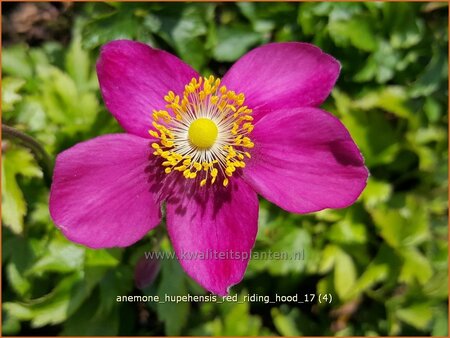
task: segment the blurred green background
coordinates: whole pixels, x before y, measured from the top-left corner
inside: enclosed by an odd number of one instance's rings
[[[161,3],[3,3],[2,98],[2,123],[33,137],[48,154],[49,158],[39,152],[39,146],[8,131],[2,133],[2,291],[3,335],[442,335],[448,335],[448,230],[447,226],[448,144],[447,128],[448,72],[448,5],[444,3]],[[121,128],[106,110],[100,96],[94,67],[100,45],[117,38],[135,39],[174,53],[204,74],[223,75],[233,62],[252,48],[270,41],[304,41],[313,43],[342,62],[342,71],[336,87],[323,107],[341,119],[362,151],[371,174],[366,190],[352,207],[341,210],[328,210],[308,215],[289,214],[261,199],[257,251],[294,251],[304,249],[305,261],[251,261],[243,281],[232,289],[232,294],[286,295],[301,294],[332,294],[332,303],[276,304],[252,303],[234,304],[196,303],[164,304],[116,302],[116,295],[206,294],[181,269],[177,262],[166,260],[145,265],[143,252],[155,249],[155,233],[151,232],[134,246],[125,249],[91,250],[67,241],[51,222],[48,211],[48,196],[52,165],[56,154],[78,142],[103,134],[121,132]],[[142,291],[134,285],[134,269],[139,260],[157,279]],[[162,249],[171,250],[162,227]]]

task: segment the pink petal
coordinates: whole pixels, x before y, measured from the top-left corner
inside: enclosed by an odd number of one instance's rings
[[[151,127],[152,120],[151,116],[153,110],[165,109],[166,103],[163,98],[170,91],[181,94],[185,86],[194,77],[198,77],[197,72],[178,58],[164,51],[155,49],[142,43],[126,40],[116,40],[103,46],[97,64],[97,71],[100,87],[104,101],[107,107],[126,131],[142,137],[149,137],[148,131]]]
[[[368,174],[361,154],[345,127],[337,118],[326,112],[316,108],[307,107],[288,110],[278,110],[264,116],[256,125],[251,137],[255,147],[244,171],[244,179],[259,193],[268,200],[290,212],[303,213],[313,212],[326,208],[343,208],[352,204],[358,197],[366,185]]]
[[[240,282],[245,272],[255,240],[257,232],[258,202],[256,193],[243,181],[237,177],[233,177],[227,189],[216,183],[212,188],[206,187],[201,188],[196,186],[193,193],[181,185],[178,196],[167,201],[167,223],[169,235],[178,258],[185,271],[195,280],[206,289],[216,294],[226,295],[231,286]]]
[[[267,111],[282,108],[291,108],[305,106],[317,106],[325,100],[331,91],[338,77],[340,70],[340,63],[329,55],[322,52],[319,48],[307,43],[287,42],[285,43],[273,43],[264,45],[249,52],[236,62],[224,77],[222,83],[236,92],[245,94],[245,104],[254,110],[254,116],[257,120]]]
[[[51,189],[49,205],[51,217],[67,238],[75,242],[94,248],[121,247],[130,245],[142,238],[146,233],[160,222],[160,206],[153,191],[154,180],[153,168],[149,159],[151,152],[149,140],[126,134],[104,135],[85,142],[80,143],[58,155],[56,162]]]

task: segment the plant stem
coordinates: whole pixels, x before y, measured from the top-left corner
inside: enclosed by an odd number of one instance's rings
[[[15,140],[19,141],[22,145],[28,148],[33,154],[36,160],[42,169],[44,176],[44,180],[49,187],[51,183],[53,167],[51,158],[39,142],[32,137],[8,125],[2,124],[2,136],[8,139]]]

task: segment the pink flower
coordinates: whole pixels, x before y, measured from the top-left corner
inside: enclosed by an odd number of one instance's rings
[[[289,212],[308,213],[328,208],[343,208],[353,204],[365,187],[368,173],[359,150],[346,129],[336,117],[318,108],[330,93],[340,72],[340,64],[332,57],[313,45],[302,43],[272,43],[254,49],[237,61],[222,79],[200,77],[196,71],[173,55],[138,42],[119,40],[103,46],[97,65],[98,78],[105,104],[127,133],[101,136],[78,144],[57,156],[50,198],[50,212],[54,221],[68,239],[92,248],[122,247],[132,245],[161,222],[161,205],[165,202],[168,234],[182,266],[189,275],[207,290],[220,295],[227,294],[229,287],[242,280],[257,233],[258,194]]]

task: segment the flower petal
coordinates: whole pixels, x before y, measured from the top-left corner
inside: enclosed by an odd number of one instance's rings
[[[222,83],[235,92],[245,94],[245,104],[254,110],[254,116],[257,120],[266,112],[281,108],[292,108],[304,106],[316,106],[320,104],[327,98],[337,79],[340,71],[340,63],[331,56],[322,52],[318,47],[305,43],[287,42],[285,43],[272,43],[264,45],[251,51],[238,60],[224,76]]]
[[[215,294],[226,295],[231,286],[241,281],[245,272],[257,234],[258,200],[256,193],[241,179],[234,176],[227,188],[217,183],[210,187],[199,188],[197,185],[190,193],[184,186],[174,197],[167,200],[167,223],[169,235],[178,258],[185,271],[202,286]]]
[[[363,157],[345,127],[338,119],[327,112],[311,107],[289,110],[279,110],[266,115],[257,123],[251,137],[255,145],[252,151],[252,157],[244,170],[244,179],[259,193],[268,200],[290,212],[303,213],[313,212],[327,208],[342,208],[351,205],[358,197],[364,188],[368,177],[368,172],[364,164]]]
[[[128,246],[139,240],[151,229],[159,223],[161,216],[160,207],[152,186],[154,177],[153,168],[149,159],[151,152],[149,140],[132,135],[123,134],[101,136],[85,142],[80,143],[58,155],[56,162],[50,196],[49,206],[51,217],[67,238],[73,241],[93,248],[118,247]]]
[[[194,77],[198,77],[197,72],[175,56],[161,50],[154,49],[145,44],[128,40],[117,40],[103,46],[97,64],[97,71],[100,87],[104,101],[108,109],[127,132],[144,137],[149,137],[148,130],[151,129],[152,115],[153,110],[165,109],[166,103],[163,98],[170,90],[177,94],[182,94],[184,87]]]

